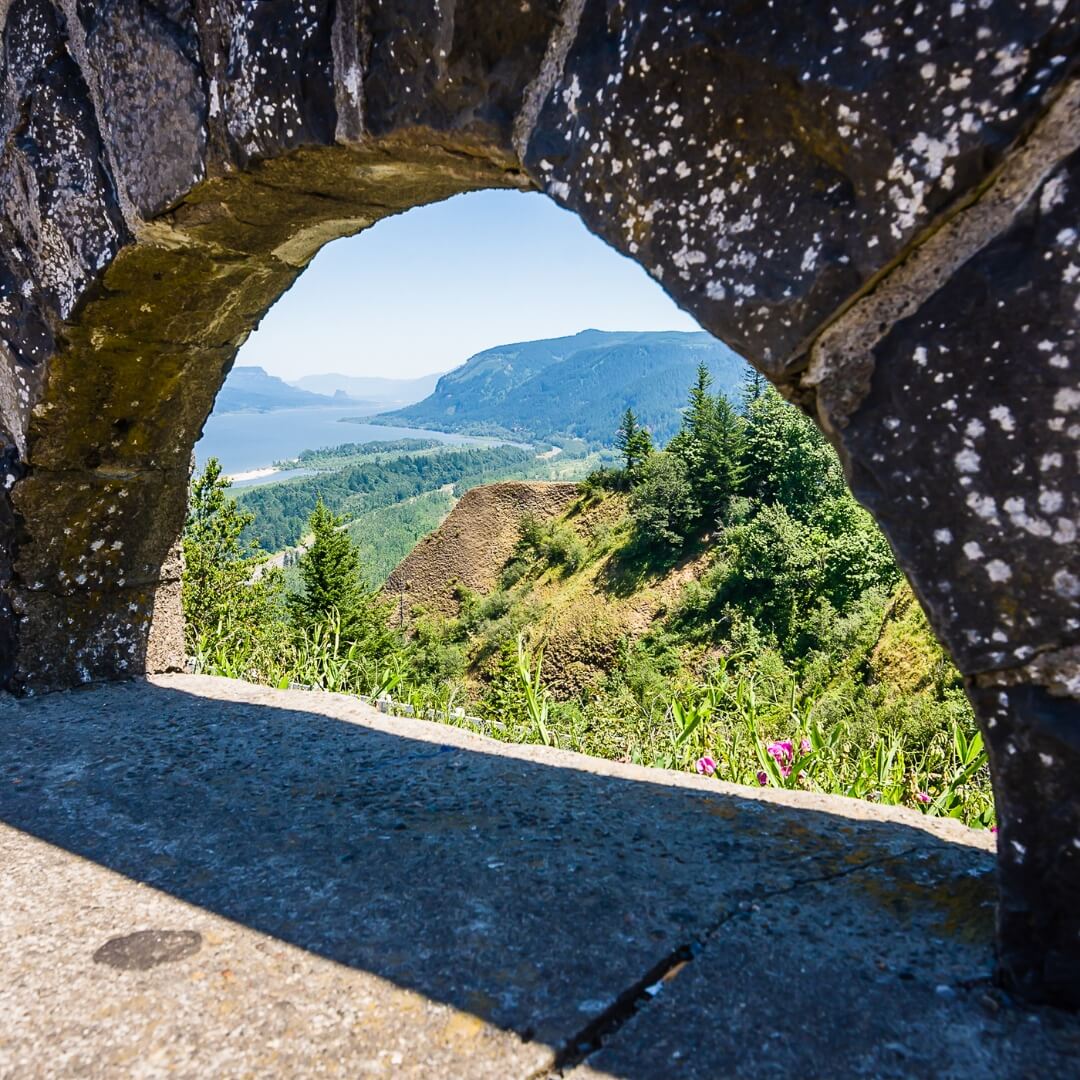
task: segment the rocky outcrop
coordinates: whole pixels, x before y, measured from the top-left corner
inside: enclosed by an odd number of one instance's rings
[[[438,529],[423,539],[389,576],[382,590],[385,597],[399,602],[399,614],[406,623],[416,611],[452,617],[459,613],[458,585],[482,594],[492,590],[519,537],[519,526],[526,514],[544,520],[559,516],[577,498],[578,489],[575,483],[545,482],[506,482],[475,487],[465,494]]]
[[[1076,446],[1080,433],[1077,200],[1080,94],[1076,80],[1080,13],[1072,0],[870,4],[857,0],[661,4],[638,0],[462,0],[458,2],[319,0],[301,5],[191,0],[12,0],[0,7],[0,479],[0,683],[24,692],[131,674],[179,660],[175,539],[182,519],[190,451],[241,341],[324,243],[407,208],[484,186],[543,190],[648,271],[707,329],[741,352],[819,420],[840,451],[855,493],[880,520],[933,623],[965,674],[993,754],[1001,827],[1003,976],[1029,994],[1080,1002],[1080,722]]]

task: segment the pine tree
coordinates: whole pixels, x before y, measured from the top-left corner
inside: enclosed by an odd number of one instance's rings
[[[632,484],[637,477],[643,465],[653,451],[652,440],[649,432],[640,425],[632,409],[628,407],[622,418],[615,440],[616,446],[624,456],[626,475]]]
[[[743,494],[763,503],[780,503],[796,518],[806,521],[824,501],[844,494],[846,489],[837,457],[812,421],[786,401],[770,386],[748,408],[745,426],[742,479]]]
[[[698,370],[696,383],[691,389],[681,428],[668,447],[668,451],[679,457],[685,464],[692,489],[696,519],[712,524],[719,520],[726,512],[729,501],[739,487],[739,465],[743,422],[722,393],[714,396],[710,392],[712,381],[706,365],[700,364]]]
[[[266,557],[256,541],[244,542],[243,534],[255,515],[241,511],[235,500],[226,493],[232,482],[221,475],[221,467],[217,458],[209,458],[202,474],[193,481],[182,538],[184,565],[182,583],[182,605],[188,644],[236,629],[259,631],[275,619],[281,585],[278,573],[256,573]]]
[[[297,564],[303,590],[289,599],[294,623],[300,630],[330,623],[336,616],[343,639],[363,643],[369,652],[381,654],[392,641],[385,604],[366,586],[358,547],[342,527],[343,521],[328,508],[320,497],[309,519],[308,526],[313,535],[312,544],[300,555]]]
[[[768,392],[770,385],[766,377],[755,369],[751,369],[745,377],[741,388],[742,408],[743,415],[747,415],[753,404]]]

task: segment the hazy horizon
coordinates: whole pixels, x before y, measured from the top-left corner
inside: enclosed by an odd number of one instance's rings
[[[383,220],[362,234],[327,245],[241,348],[236,365],[257,366],[289,382],[317,373],[408,379],[450,371],[480,351],[510,342],[567,336],[586,329],[695,331],[701,328],[637,265],[588,232],[578,218],[540,194],[505,191],[486,191],[463,195]]]

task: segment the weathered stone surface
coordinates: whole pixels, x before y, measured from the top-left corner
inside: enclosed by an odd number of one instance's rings
[[[1040,755],[1042,709],[1010,688],[1019,713],[1006,720],[980,688],[1001,683],[1054,696],[1055,731],[1079,731],[1074,647],[1077,643],[1076,324],[1076,75],[1080,14],[1068,0],[745,3],[549,0],[256,3],[251,0],[13,0],[0,6],[0,683],[24,692],[178,663],[182,644],[175,572],[142,569],[168,560],[182,511],[188,456],[237,347],[323,244],[409,207],[482,187],[541,188],[652,273],[707,328],[737,347],[821,422],[842,453],[856,492],[873,510],[970,684],[1000,770],[1011,730]],[[1002,780],[1002,813],[1052,840],[1034,863],[1053,868],[1062,833],[1037,825],[1055,816],[1033,759]],[[1042,927],[1073,926],[1060,906],[1072,880],[1063,862],[1051,889],[1004,870],[1011,901]],[[1002,943],[1007,969],[1033,994],[1041,972],[1058,989],[1057,929],[1037,939]],[[107,533],[122,540],[136,569],[92,546]],[[121,480],[132,494],[111,522],[104,491]],[[1080,941],[1066,964],[1080,974]]]
[[[438,0],[407,0],[401,3],[377,5],[363,25],[371,44],[370,57],[355,77],[363,82],[365,119],[369,130],[376,135],[416,125],[435,130],[457,132],[508,147],[515,119],[528,85],[539,73],[550,35],[557,29],[561,3],[555,0],[464,0],[449,6]]]
[[[107,0],[101,3],[78,0],[77,11],[85,33],[85,49],[101,99],[102,120],[115,162],[118,183],[137,212],[144,217],[155,215],[190,188],[192,178],[202,179],[207,145],[207,89],[204,83],[192,6],[186,2],[148,3],[131,0]]]
[[[1063,81],[1074,62],[1079,27],[1064,3],[864,3],[859,0],[815,0],[796,7],[768,3],[716,4],[585,1],[571,50],[528,144],[526,162],[550,195],[578,211],[593,230],[644,266],[709,329],[775,376],[800,356],[807,337],[936,220],[987,177],[1012,141],[1043,111],[1045,92]]]
[[[509,746],[448,726],[385,717],[345,696],[268,690],[226,680],[181,676],[0,704],[6,751],[0,784],[0,1074],[105,1077],[138,1069],[147,1074],[535,1077],[585,1061],[577,1075],[628,1077],[806,1075],[1017,1077],[1068,1074],[1080,1044],[1080,1022],[1049,1010],[1024,1010],[992,988],[992,838],[949,821],[851,800],[732,788],[695,776],[621,765],[540,747]]]
[[[1040,685],[971,687],[971,696],[984,722],[993,773],[995,800],[1001,825],[999,840],[999,870],[1001,893],[997,912],[1000,968],[1009,982],[1030,999],[1055,1001],[1080,1010],[1080,996],[1076,984],[1080,916],[1075,899],[1080,893],[1080,804],[1075,796],[1074,779],[1080,766],[1080,729],[1075,698],[1052,693]],[[1037,790],[1053,811],[1044,815],[1032,807],[1031,793]],[[1076,678],[1079,657],[1070,657],[1072,678]]]
[[[730,1078],[857,1077],[878,1080],[997,1078],[1072,1074],[1080,1051],[1080,1029],[1062,1014],[1019,1011],[981,976],[972,946],[989,928],[988,910],[973,918],[970,910],[987,896],[985,880],[960,875],[937,852],[922,851],[751,902],[721,925],[692,962],[581,1066],[565,1074],[572,1080],[629,1077],[639,1080]]]
[[[1080,344],[1077,328],[1080,293],[1080,235],[1068,193],[1080,187],[1080,152],[1048,174],[1008,229],[963,265],[914,314],[893,324],[873,350],[870,395],[840,433],[855,492],[874,512],[906,565],[922,566],[918,592],[938,632],[946,637],[961,668],[969,673],[1023,664],[1037,653],[1080,641],[1080,487],[1077,483],[1077,453],[1080,447]],[[934,438],[927,438],[927,423],[934,425]],[[1080,126],[1080,108],[1071,119]]]

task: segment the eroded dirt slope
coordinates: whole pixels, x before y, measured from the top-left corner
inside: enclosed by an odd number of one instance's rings
[[[440,527],[422,541],[392,573],[384,586],[384,595],[397,597],[404,593],[406,611],[417,608],[451,617],[457,615],[460,605],[454,594],[456,585],[460,583],[477,592],[486,593],[492,589],[518,538],[521,519],[527,514],[543,519],[555,517],[565,511],[577,496],[578,484],[554,482],[505,482],[476,487],[466,493]]]

